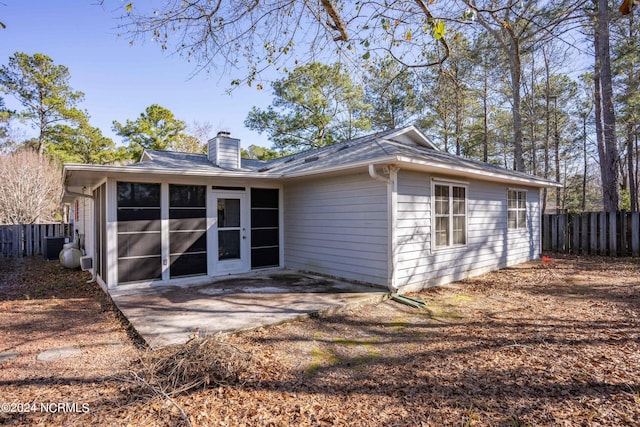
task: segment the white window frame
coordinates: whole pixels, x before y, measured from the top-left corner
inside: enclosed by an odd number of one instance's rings
[[[468,201],[469,187],[467,182],[433,178],[431,184],[431,215],[432,219],[431,224],[431,243],[432,251],[440,251],[466,247],[468,244]],[[449,203],[447,216],[449,219],[448,241],[446,245],[437,245],[436,229],[438,216],[436,213],[436,186],[443,186],[449,188],[448,204]],[[453,244],[453,218],[460,215],[453,214],[453,188],[463,188],[465,193],[464,202],[464,243],[460,244]]]
[[[507,230],[509,231],[528,230],[527,219],[528,216],[527,211],[527,207],[528,203],[527,196],[527,190],[519,188],[508,188],[507,191]],[[509,225],[509,212],[515,212],[516,225],[513,227]],[[509,201],[511,200],[510,195],[513,191],[515,193],[516,207],[509,207]],[[524,201],[524,206],[520,207],[517,202],[519,199],[518,195],[521,193]],[[519,212],[524,212],[524,219],[523,223],[520,223],[519,217]]]

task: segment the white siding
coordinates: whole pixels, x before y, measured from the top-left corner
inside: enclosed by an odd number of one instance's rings
[[[540,252],[540,232],[539,189],[521,187],[527,190],[527,229],[515,230],[507,230],[507,213],[506,202],[508,185],[474,181],[468,181],[467,198],[467,222],[468,230],[466,247],[432,250],[430,229],[431,221],[431,177],[423,174],[400,171],[398,177],[397,231],[398,235],[396,284],[405,291],[441,284],[537,258]]]
[[[239,168],[239,157],[240,141],[236,139],[221,138],[218,144],[218,151],[216,160],[216,164],[221,167],[230,168],[234,169]]]
[[[208,159],[214,164],[220,167],[227,168],[236,169],[240,167],[240,139],[218,136],[208,141]]]
[[[321,273],[352,280],[361,281],[383,286],[387,286],[389,257],[388,250],[388,209],[387,188],[384,183],[374,180],[367,174],[360,174],[338,177],[290,182],[284,185],[284,230],[285,266],[294,269]]]
[[[74,227],[80,235],[84,237],[84,247],[88,256],[93,256],[94,250],[94,230],[93,232],[94,225],[93,220],[94,216],[93,209],[93,199],[86,197],[77,197],[78,209],[78,220],[75,222]]]

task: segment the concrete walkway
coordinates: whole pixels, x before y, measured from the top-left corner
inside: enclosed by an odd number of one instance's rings
[[[262,326],[284,322],[314,313],[326,312],[344,307],[382,301],[388,292],[381,288],[375,288],[332,280],[322,277],[279,271],[264,275],[237,278],[214,282],[204,285],[187,287],[157,286],[135,293],[113,293],[112,297],[117,306],[152,349],[185,342],[195,333],[200,336],[254,329]]]

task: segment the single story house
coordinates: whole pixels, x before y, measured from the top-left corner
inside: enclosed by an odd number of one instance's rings
[[[240,159],[240,141],[222,131],[208,143],[208,155],[146,150],[138,163],[122,166],[71,164],[64,165],[65,199],[72,203],[72,213],[87,256],[85,261],[104,290],[144,285],[197,283],[215,276],[246,273],[264,268],[287,268],[385,287],[395,292],[407,292],[456,280],[538,258],[541,251],[540,189],[557,185],[547,180],[442,152],[414,126],[382,132],[269,161]]]

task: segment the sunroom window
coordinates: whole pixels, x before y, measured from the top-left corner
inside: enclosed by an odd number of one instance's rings
[[[169,184],[169,238],[170,260],[170,278],[194,275],[203,275],[207,273],[207,231],[206,222],[207,218],[206,209],[206,186],[192,185],[179,185]]]
[[[160,279],[162,274],[161,253],[161,217],[160,184],[146,183],[117,182],[117,225],[118,247],[118,283]]]

